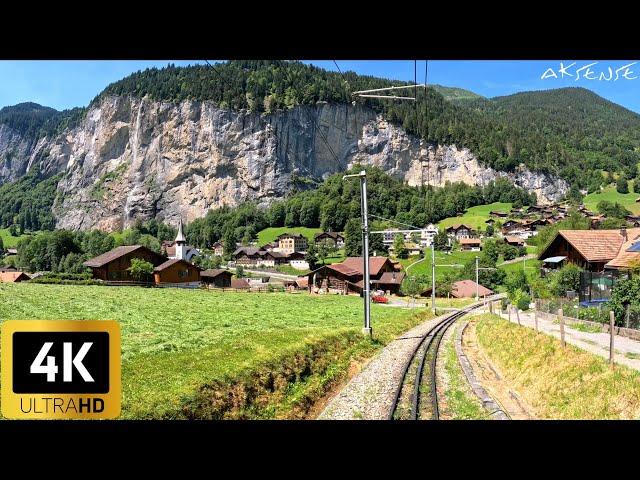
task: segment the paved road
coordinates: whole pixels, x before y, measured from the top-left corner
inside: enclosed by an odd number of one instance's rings
[[[575,329],[565,324],[565,341],[591,353],[598,355],[608,360],[609,356],[609,347],[610,337],[609,333],[597,333],[583,332]],[[623,336],[615,335],[614,340],[615,362],[640,371],[640,342]],[[560,324],[555,324],[550,320],[546,320],[539,318],[538,323],[540,331],[560,339]],[[534,330],[535,326],[535,322],[533,313],[520,313],[521,324]],[[511,318],[512,323],[517,323],[516,315],[512,313]],[[508,319],[508,314],[500,314],[503,318]]]

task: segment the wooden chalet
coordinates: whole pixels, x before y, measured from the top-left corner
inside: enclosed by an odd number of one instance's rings
[[[617,230],[560,230],[548,246],[537,256],[543,263],[543,268],[554,268],[554,264],[569,263],[576,264],[585,271],[596,272],[601,272],[608,268],[616,268],[616,262],[611,263],[624,251],[622,247],[640,239],[640,228],[629,229],[624,228]]]
[[[481,251],[481,240],[477,238],[463,238],[459,240],[460,247],[462,251]]]
[[[490,211],[489,214],[490,216],[500,218],[505,218],[509,216],[509,213],[501,211]]]
[[[223,269],[210,269],[200,272],[200,278],[202,283],[209,286],[219,288],[231,288],[232,273],[230,271]]]
[[[327,244],[331,246],[340,248],[344,246],[344,234],[337,232],[321,232],[314,235],[314,242],[317,246],[323,243]]]
[[[522,247],[526,244],[525,243],[524,239],[520,238],[520,237],[508,235],[504,237],[504,241],[509,245],[517,247]]]
[[[341,263],[325,265],[307,274],[309,292],[339,293],[344,294],[355,293],[360,294],[363,289],[363,257],[349,257]],[[387,257],[370,257],[369,261],[371,288],[397,293],[404,278],[404,272],[399,271],[399,267]]]
[[[454,224],[449,227],[445,230],[447,234],[450,238],[454,238],[458,241],[464,238],[470,238],[475,236],[475,232],[473,228],[467,225],[463,224]]]
[[[178,283],[185,284],[191,284],[195,286],[200,284],[200,274],[201,268],[183,259],[174,258],[165,261],[154,269],[154,282],[157,284],[174,284]]]
[[[93,274],[93,278],[106,281],[136,281],[128,270],[131,266],[131,260],[136,259],[140,259],[151,263],[154,267],[158,267],[167,261],[167,258],[141,245],[135,245],[131,246],[121,246],[87,261],[82,264],[92,269]],[[153,280],[150,277],[149,281]]]

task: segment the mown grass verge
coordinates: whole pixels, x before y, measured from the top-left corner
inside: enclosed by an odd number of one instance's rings
[[[640,415],[640,373],[621,365],[611,368],[606,360],[570,345],[562,348],[559,340],[545,334],[537,334],[534,330],[511,323],[495,315],[486,314],[478,317],[477,334],[479,343],[507,380],[535,410],[537,418],[554,419],[637,419]]]
[[[372,317],[375,338],[372,342],[361,335],[362,305],[359,297],[294,295],[279,293],[240,293],[174,289],[144,289],[137,287],[42,285],[25,283],[21,284],[0,284],[0,319],[69,319],[73,320],[112,319],[119,321],[122,333],[122,418],[135,419],[166,418],[303,418],[312,404],[338,382],[345,378],[351,362],[367,357],[396,336],[429,317],[429,313],[372,305]]]
[[[444,366],[448,379],[448,384],[445,390],[445,394],[447,405],[447,409],[455,420],[466,420],[489,419],[488,412],[483,408],[481,403],[471,390],[458,359],[455,347],[456,330],[462,327],[458,325],[449,339],[445,347],[445,362]]]

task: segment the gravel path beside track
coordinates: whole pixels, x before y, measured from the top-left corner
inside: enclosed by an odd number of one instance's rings
[[[407,365],[411,360],[414,351],[424,335],[428,332],[431,327],[442,320],[443,316],[424,322],[393,341],[388,345],[365,367],[363,371],[352,379],[346,386],[327,406],[317,419],[352,419],[383,420],[388,419],[395,397],[398,386],[402,381],[403,375]]]

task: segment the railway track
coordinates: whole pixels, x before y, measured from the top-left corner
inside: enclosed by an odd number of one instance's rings
[[[480,307],[483,303],[477,303],[446,316],[428,330],[413,352],[411,359],[405,368],[401,382],[397,390],[389,418],[399,420],[439,419],[438,397],[436,375],[436,367],[440,343],[445,333],[457,320],[476,308]],[[496,296],[487,300],[497,300],[502,296]]]

